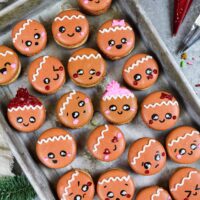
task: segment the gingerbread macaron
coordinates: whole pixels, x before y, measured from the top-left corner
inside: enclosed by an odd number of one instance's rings
[[[145,54],[136,54],[127,60],[127,61],[124,65],[122,73],[124,81],[131,87],[134,89],[141,90],[147,89],[148,88],[152,86],[156,81],[159,75],[159,69],[158,65],[156,61],[152,56]]]
[[[31,19],[26,19],[28,20],[23,20],[17,23],[12,30],[12,38],[14,47],[22,54],[26,56],[32,56],[39,53],[40,52],[46,47],[47,39],[47,34],[45,29],[43,25],[39,22],[35,20]]]
[[[147,138],[145,137],[135,141],[130,147],[128,155],[128,160],[129,164],[133,171],[134,171],[139,174],[150,176],[148,175],[153,175],[159,172],[165,167],[166,161],[166,153],[164,148],[162,144],[156,140],[151,138]]]
[[[113,0],[78,0],[78,3],[81,8],[86,12],[89,14],[94,15],[100,15],[104,13],[110,8],[112,1]]]
[[[174,161],[181,164],[189,164],[198,161],[200,158],[200,132],[194,128],[189,126],[183,126],[175,129],[169,133],[166,139],[166,147],[169,157]]]
[[[102,174],[98,180],[97,185],[97,194],[100,200],[106,200],[113,199],[122,200],[133,199],[134,194],[135,190],[135,186],[133,180],[129,174],[129,173],[121,169],[112,169]]]
[[[147,126],[153,129],[158,130],[166,130],[173,127],[179,119],[179,115],[180,111],[179,104],[175,97],[170,93],[165,91],[158,91],[150,94],[144,99],[141,105],[141,115],[143,120]]]
[[[8,119],[11,125],[17,130],[21,132],[31,132],[36,130],[40,128],[44,122],[46,117],[46,110],[42,102],[35,97],[29,94],[28,90],[24,88],[19,88],[15,97],[10,101],[8,105],[7,112]]]
[[[76,143],[74,139],[71,134],[67,131],[59,128],[51,128],[42,133],[39,137],[36,144],[36,153],[40,161],[46,166],[50,168],[62,168],[67,166],[68,165],[75,159],[76,155]]]
[[[133,120],[137,112],[137,99],[133,93],[131,91],[124,87],[120,87],[119,83],[113,80],[108,84],[100,102],[100,108],[101,112],[106,119],[110,122],[116,124],[123,124],[128,123]]]
[[[185,167],[187,168],[179,168],[171,177],[169,181],[169,188],[172,196],[174,200],[199,200],[200,198],[200,171],[197,169],[193,168],[189,168]]]
[[[115,160],[120,157],[123,153],[125,149],[126,143],[124,136],[124,135],[121,130],[117,127],[112,125],[106,125],[108,124],[99,126],[92,131],[87,141],[87,147],[89,151],[93,156],[99,160],[106,162],[107,162]]]
[[[67,93],[62,96],[58,101],[56,108],[56,114],[59,121],[65,126],[73,129],[82,127],[88,123],[89,123],[93,116],[93,106],[90,97],[83,93],[82,92],[73,90],[73,91]]]
[[[66,10],[58,14],[55,18],[52,24],[52,30],[53,36],[56,42],[60,45],[66,48],[74,48],[78,47],[82,45],[87,41],[89,34],[89,25],[88,21],[85,16],[85,15],[80,12],[76,10],[70,9],[72,10]]]
[[[132,28],[125,20],[121,19],[115,19],[107,21],[99,28],[97,35],[97,44],[99,48],[109,59],[114,60],[120,59],[123,57],[127,56],[133,49],[135,45],[135,36],[134,32]]]
[[[83,87],[92,87],[98,84],[102,81],[106,74],[106,63],[100,53],[93,49],[89,48],[83,48],[74,52],[69,59],[67,69],[68,67],[68,72],[71,79],[76,85]]]
[[[93,181],[93,180],[89,173],[79,169],[72,169],[72,170],[68,172],[60,178],[57,184],[57,193],[60,200],[83,200],[81,199],[90,200],[94,200],[95,188]]]
[[[20,73],[21,69],[21,63],[17,54],[11,49],[6,46],[0,46],[0,85],[6,85],[11,83],[15,81],[18,77]]]
[[[143,189],[137,194],[136,199],[137,200],[172,200],[172,199],[169,193],[164,189],[160,187],[156,186],[150,186],[152,187],[148,187]]]
[[[28,77],[29,81],[34,88],[38,91],[43,94],[52,94],[59,90],[63,85],[65,83],[65,79],[66,79],[64,67],[59,59],[55,57],[51,56],[43,56],[36,59],[30,64],[28,72]]]

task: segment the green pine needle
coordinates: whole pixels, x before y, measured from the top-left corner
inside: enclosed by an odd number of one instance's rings
[[[36,197],[36,194],[31,185],[28,181],[26,177],[23,175],[20,176],[8,177],[1,178],[0,181],[0,200],[31,200]]]

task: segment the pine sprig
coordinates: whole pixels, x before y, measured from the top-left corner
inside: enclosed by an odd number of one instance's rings
[[[36,197],[36,194],[30,183],[28,182],[27,178],[23,175],[20,176],[8,177],[1,178],[0,181],[0,200],[34,200],[32,199]]]

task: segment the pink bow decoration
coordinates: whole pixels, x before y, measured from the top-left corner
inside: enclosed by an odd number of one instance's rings
[[[112,25],[113,26],[120,26],[124,27],[125,25],[125,20],[113,20]]]

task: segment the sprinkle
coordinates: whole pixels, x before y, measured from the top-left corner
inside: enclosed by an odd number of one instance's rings
[[[183,60],[181,60],[180,65],[180,67],[184,67],[185,65],[185,61]]]
[[[196,84],[195,87],[200,87],[200,84]]]
[[[187,63],[188,65],[192,65],[194,64],[190,61],[188,61]]]
[[[182,59],[186,60],[188,56],[187,57],[187,53],[183,53],[181,56],[181,60]]]

